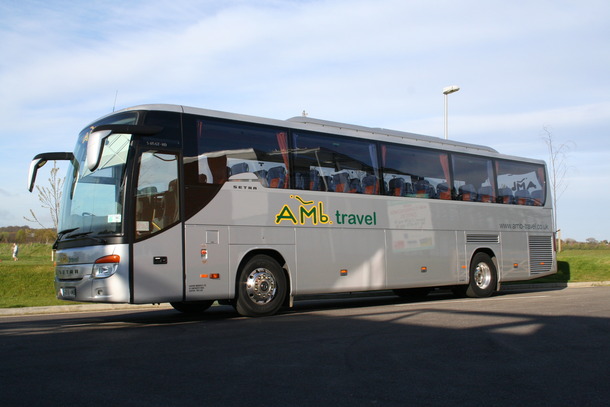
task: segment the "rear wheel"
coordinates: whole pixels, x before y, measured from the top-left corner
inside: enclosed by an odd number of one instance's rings
[[[215,300],[206,300],[204,301],[180,302],[170,302],[170,304],[174,309],[183,313],[190,314],[202,313],[206,310],[211,307]]]
[[[497,284],[497,271],[494,263],[488,254],[480,252],[473,257],[470,268],[470,281],[466,290],[466,295],[469,297],[478,298],[491,296],[495,291]]]
[[[286,279],[282,268],[275,259],[265,255],[257,255],[248,261],[241,270],[239,277],[235,304],[235,308],[240,315],[253,317],[266,316],[274,314],[279,310],[283,303],[286,295],[287,287]]]

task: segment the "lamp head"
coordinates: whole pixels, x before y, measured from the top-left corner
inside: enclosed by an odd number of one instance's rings
[[[444,88],[443,89],[443,94],[446,95],[459,91],[461,89],[457,86],[449,86]]]

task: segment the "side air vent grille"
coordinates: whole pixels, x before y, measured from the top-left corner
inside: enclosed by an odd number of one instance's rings
[[[495,244],[499,243],[499,235],[487,234],[468,234],[466,237],[466,242],[469,243],[474,243]]]
[[[552,236],[529,236],[529,248],[530,270],[530,274],[539,274],[551,271],[553,259],[553,247]]]

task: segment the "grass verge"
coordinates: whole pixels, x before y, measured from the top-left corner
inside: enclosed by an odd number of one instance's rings
[[[54,278],[54,267],[51,258],[51,245],[41,244],[27,244],[19,245],[19,260],[15,262],[12,258],[12,244],[0,244],[0,308],[11,308],[67,304],[55,298],[53,282]]]
[[[0,308],[10,308],[74,304],[70,302],[61,301],[56,299],[53,285],[54,275],[54,267],[51,258],[51,245],[39,244],[29,244],[20,246],[19,262],[12,261],[12,246],[3,242],[0,246]],[[558,274],[527,282],[530,283],[556,283],[606,281],[610,281],[610,249],[600,250],[568,249],[558,255]]]
[[[558,273],[533,281],[542,283],[555,282],[583,282],[610,281],[610,249],[567,249],[558,254]]]

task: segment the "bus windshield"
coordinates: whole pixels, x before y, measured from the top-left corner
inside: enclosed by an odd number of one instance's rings
[[[67,173],[62,196],[58,229],[60,236],[65,234],[67,238],[88,235],[104,235],[119,234],[123,232],[124,208],[125,170],[132,135],[126,134],[111,134],[105,141],[99,166],[92,172],[87,168],[86,161],[87,140],[90,132],[96,127],[92,126],[81,132],[74,153],[74,160],[70,163]],[[126,124],[135,124],[135,115],[131,114],[126,123],[124,118],[120,121]],[[96,125],[107,124],[107,123],[96,123]]]

